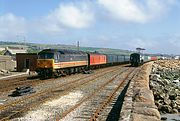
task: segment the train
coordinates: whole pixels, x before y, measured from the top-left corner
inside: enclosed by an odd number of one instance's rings
[[[47,49],[40,51],[38,54],[37,64],[37,68],[36,70],[39,76],[45,78],[56,77],[69,74],[77,73],[89,70],[96,68],[104,67],[109,66],[115,65],[123,63],[129,63],[130,61],[130,57],[129,55],[125,55],[107,54],[103,54],[95,52],[86,52],[73,50],[55,49]]]
[[[108,54],[104,54],[96,52],[86,52],[73,50],[57,49],[44,49],[38,53],[37,66],[36,72],[37,72],[40,77],[47,78],[56,77],[64,75],[68,75],[70,74],[83,72],[97,68],[116,65],[125,63],[129,63],[132,65],[130,66],[136,67],[144,63],[149,61],[153,61],[158,60],[158,57],[156,56],[151,56],[145,55],[138,53],[133,53],[129,55]]]
[[[159,57],[158,56],[154,56],[144,55],[140,53],[132,53],[130,56],[130,60],[131,66],[136,67],[143,64],[144,63],[151,61],[154,61],[159,59]]]

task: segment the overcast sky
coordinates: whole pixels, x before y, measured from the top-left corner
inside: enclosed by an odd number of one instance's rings
[[[145,48],[147,53],[157,53],[180,54],[180,0],[0,0],[0,40],[7,41],[16,41],[23,40],[24,36],[28,43],[29,42],[37,43],[60,44],[68,44],[75,45],[78,40],[81,46],[87,46],[98,47],[113,48],[131,50],[135,50],[136,47],[140,47]]]

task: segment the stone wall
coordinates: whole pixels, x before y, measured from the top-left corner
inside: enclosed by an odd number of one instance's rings
[[[0,70],[6,70],[10,71],[14,70],[14,69],[16,65],[16,61],[13,61],[11,57],[12,56],[6,56],[0,55]]]
[[[140,70],[140,73],[132,79],[130,85],[128,88],[123,104],[121,112],[121,116],[120,120],[123,121],[159,121],[161,117],[159,112],[154,102],[154,98],[153,93],[150,89],[149,86],[149,76],[151,72],[153,62],[150,62],[143,65]]]

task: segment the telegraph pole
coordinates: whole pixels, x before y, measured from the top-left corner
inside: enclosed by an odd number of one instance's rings
[[[80,44],[78,40],[77,43],[77,50],[79,51]]]

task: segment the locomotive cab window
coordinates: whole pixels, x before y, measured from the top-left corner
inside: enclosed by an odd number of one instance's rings
[[[55,62],[57,63],[59,58],[58,54],[55,54],[54,57]]]
[[[54,54],[52,53],[41,53],[43,54],[39,54],[38,57],[40,59],[53,59],[54,58]]]

